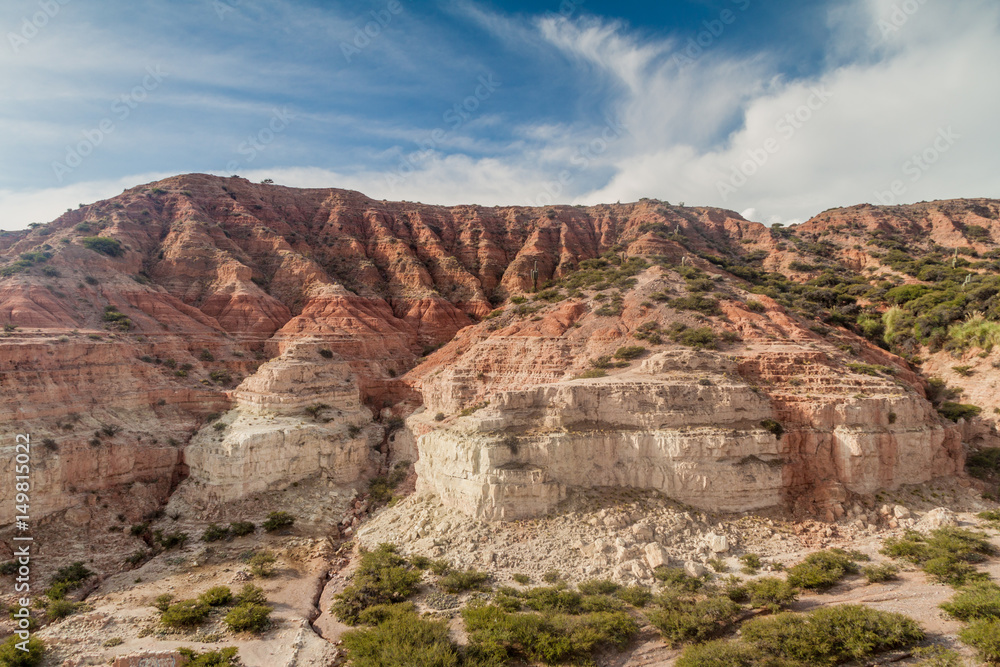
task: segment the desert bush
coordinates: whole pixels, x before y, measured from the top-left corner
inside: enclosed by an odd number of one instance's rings
[[[996,619],[977,620],[961,630],[959,634],[961,641],[975,648],[981,658],[985,661],[993,663],[1000,663],[1000,620]]]
[[[250,602],[246,602],[238,605],[228,612],[223,621],[232,632],[243,632],[260,633],[267,629],[270,623],[270,613],[274,610],[270,606]]]
[[[18,566],[17,562],[12,560],[13,561],[6,561],[0,564],[0,575],[5,576],[11,576],[15,574],[18,570]]]
[[[676,328],[671,331],[670,336],[673,341],[680,344],[697,349],[717,349],[717,338],[713,330],[709,327],[685,328]]]
[[[473,605],[464,608],[462,614],[470,640],[469,655],[475,665],[503,665],[516,658],[549,664],[585,661],[594,650],[602,646],[624,647],[637,634],[638,626],[630,616],[622,612],[604,612],[575,616],[559,614],[509,613],[494,605]]]
[[[438,585],[446,592],[454,594],[470,590],[482,590],[485,588],[484,584],[491,577],[486,573],[473,570],[459,571],[455,570],[445,575],[438,581]]]
[[[742,564],[742,570],[744,574],[755,574],[760,569],[762,562],[759,556],[752,553],[742,555],[739,559]]]
[[[531,578],[527,575],[522,573],[515,573],[511,578],[517,583],[523,585],[527,585],[531,582]]]
[[[848,574],[856,574],[859,569],[853,557],[842,549],[831,549],[809,554],[804,561],[788,569],[787,576],[788,583],[793,587],[800,588],[822,590],[832,587]]]
[[[613,356],[617,359],[630,361],[638,358],[646,352],[646,348],[641,346],[628,346],[617,349]]]
[[[595,580],[591,579],[580,583],[577,587],[578,591],[585,595],[608,595],[615,594],[620,591],[622,587],[613,581],[609,580]]]
[[[994,475],[1000,473],[1000,448],[987,448],[970,453],[966,461],[966,468],[971,475],[980,479],[987,479]],[[1000,520],[1000,514],[998,514],[998,520]]]
[[[898,572],[898,568],[891,564],[865,566],[861,570],[862,575],[866,578],[869,583],[878,583],[895,579]]]
[[[982,408],[978,406],[953,402],[944,402],[936,409],[942,416],[956,423],[960,419],[964,419],[968,420],[977,416],[982,412]]]
[[[451,570],[451,564],[447,560],[441,559],[434,560],[431,560],[428,565],[428,569],[436,576],[442,576]]]
[[[536,587],[520,594],[524,604],[535,611],[564,613],[569,614],[580,614],[583,597],[580,593],[559,587]]]
[[[230,523],[230,528],[234,536],[239,537],[245,536],[254,533],[257,527],[252,522],[244,521],[239,521]]]
[[[623,601],[628,604],[638,608],[643,608],[651,601],[653,596],[651,592],[643,586],[636,585],[625,587],[617,591],[616,595]]]
[[[60,620],[76,612],[81,607],[80,603],[76,603],[65,599],[52,599],[46,606],[46,613],[47,617],[53,620]]]
[[[157,542],[166,550],[181,546],[188,540],[188,534],[183,532],[163,533],[162,531],[158,530],[154,532],[154,536]]]
[[[721,595],[695,596],[679,595],[673,592],[667,592],[654,598],[653,603],[657,608],[646,614],[649,621],[660,633],[667,642],[675,646],[683,643],[705,641],[735,621],[741,609],[740,605]]]
[[[124,250],[118,240],[113,238],[96,236],[91,236],[80,239],[82,244],[85,248],[113,257],[117,257],[124,254]]]
[[[233,596],[229,587],[225,586],[215,586],[207,590],[198,596],[198,600],[207,604],[212,607],[228,605],[232,600]]]
[[[369,607],[382,604],[401,602],[414,593],[421,578],[419,571],[411,569],[405,558],[396,553],[395,545],[383,544],[373,551],[363,553],[351,584],[335,597],[331,610],[342,622],[352,625],[358,624],[360,614]]]
[[[263,588],[247,583],[243,587],[235,597],[234,600],[237,605],[250,604],[265,605],[267,602]]]
[[[240,664],[238,660],[238,649],[234,647],[230,647],[204,653],[199,653],[189,648],[182,647],[177,649],[179,653],[188,659],[185,667],[236,667]]]
[[[273,575],[274,571],[274,564],[278,561],[274,553],[268,550],[263,550],[252,555],[248,561],[251,572],[257,577],[267,578]]]
[[[268,514],[267,518],[262,525],[266,532],[272,532],[289,527],[294,524],[295,518],[287,512],[281,511],[276,511]]]
[[[705,580],[700,577],[689,576],[683,568],[675,567],[661,566],[653,569],[653,574],[654,578],[675,589],[691,592],[697,591],[704,586]]]
[[[177,628],[185,628],[194,627],[202,623],[211,611],[211,607],[206,603],[200,600],[188,599],[170,605],[161,616],[161,622],[168,627]]]
[[[995,551],[985,534],[960,528],[947,527],[934,530],[929,536],[913,531],[907,531],[901,538],[888,538],[881,553],[896,558],[902,558],[920,566],[923,570],[943,583],[959,586],[969,582],[989,577],[983,573],[976,572],[971,564],[980,562]]]
[[[218,525],[214,523],[210,523],[203,533],[201,540],[207,542],[212,542],[222,540],[230,537],[230,528]]]
[[[953,617],[966,622],[981,619],[1000,619],[1000,587],[996,583],[983,581],[974,583],[962,589],[949,601],[941,604],[940,607]]]
[[[4,667],[38,667],[44,658],[46,648],[43,642],[36,637],[29,637],[26,647],[28,651],[24,651],[17,647],[22,640],[15,635],[10,637],[0,645],[0,664]]]
[[[754,646],[765,655],[780,657],[810,665],[830,665],[853,660],[862,660],[883,651],[905,647],[923,639],[924,635],[916,622],[901,614],[879,611],[859,605],[839,605],[820,609],[805,615],[786,612],[771,617],[754,619],[743,626],[741,641]]]
[[[358,667],[414,667],[418,665],[429,667],[457,667],[461,662],[456,648],[450,639],[447,622],[422,619],[407,605],[387,605],[378,616],[379,622],[372,628],[353,630],[344,634],[342,638],[352,664]]]
[[[543,574],[542,578],[544,582],[551,584],[556,584],[562,581],[563,577],[561,572],[558,570],[549,570]]]
[[[174,599],[174,595],[170,593],[165,593],[158,596],[154,599],[153,606],[161,612],[165,612],[169,607]]]
[[[753,608],[766,608],[773,612],[777,612],[782,607],[793,601],[797,598],[797,592],[794,586],[787,581],[774,577],[764,577],[757,579],[749,580],[743,586],[746,592],[747,600]]]

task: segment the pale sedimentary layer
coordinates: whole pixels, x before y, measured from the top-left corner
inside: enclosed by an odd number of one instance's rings
[[[195,436],[184,454],[191,475],[181,488],[181,494],[187,502],[198,504],[227,502],[264,490],[282,487],[319,473],[335,484],[350,484],[365,476],[372,464],[372,445],[380,439],[380,428],[371,424],[371,412],[361,404],[358,386],[348,364],[338,357],[323,357],[315,343],[306,342],[288,349],[279,357],[264,364],[234,391],[235,407],[214,423],[205,425]]]
[[[487,520],[521,519],[547,513],[566,497],[567,488],[610,486],[655,489],[680,502],[709,510],[740,511],[782,505],[804,494],[821,504],[846,499],[847,492],[866,493],[956,472],[955,438],[937,423],[926,401],[886,380],[876,387],[882,394],[850,397],[822,382],[826,396],[812,394],[808,401],[790,401],[788,396],[772,396],[741,378],[733,361],[719,354],[674,351],[654,355],[634,370],[613,377],[581,379],[497,392],[486,406],[454,419],[433,420],[434,404],[411,418],[411,427],[419,436],[419,490],[439,495],[445,503]],[[777,437],[774,424],[781,424],[783,433]],[[448,394],[439,389],[430,396]]]

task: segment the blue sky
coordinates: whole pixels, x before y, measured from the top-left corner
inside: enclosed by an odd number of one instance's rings
[[[730,208],[762,222],[795,222],[832,206],[1000,195],[1000,136],[994,116],[1000,105],[1000,5],[994,0],[858,0],[684,0],[629,4],[607,0],[308,2],[304,0],[206,0],[152,1],[8,0],[0,8],[0,229],[17,229],[150,180],[188,171],[238,175],[296,186],[355,188],[373,197],[450,204],[596,203],[649,197]]]

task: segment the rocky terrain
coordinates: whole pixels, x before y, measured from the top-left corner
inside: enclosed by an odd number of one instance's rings
[[[966,476],[966,459],[997,446],[1000,288],[1000,202],[982,199],[831,210],[792,228],[767,228],[726,210],[677,206],[657,200],[590,207],[443,207],[371,200],[359,193],[332,189],[301,190],[231,178],[185,175],[142,186],[24,231],[0,234],[1,412],[9,429],[0,454],[8,479],[14,474],[14,433],[32,434],[32,513],[38,537],[38,578],[79,560],[99,574],[97,587],[82,594],[90,610],[41,630],[61,660],[101,661],[152,645],[167,651],[194,638],[132,634],[157,619],[149,601],[158,594],[247,580],[240,555],[270,547],[284,564],[266,590],[277,620],[265,638],[236,638],[244,664],[330,664],[344,628],[327,608],[344,581],[328,574],[355,565],[348,546],[400,545],[401,551],[485,570],[501,585],[559,569],[570,582],[602,577],[653,588],[656,568],[676,565],[700,576],[714,560],[754,553],[789,562],[818,547],[882,538],[916,526],[923,513],[942,505],[972,515],[989,507],[998,481],[987,465]],[[276,510],[296,517],[293,533],[253,534],[219,547],[196,539],[210,522],[262,521]],[[0,483],[0,525],[11,534],[16,490]],[[117,649],[100,650],[110,625],[131,626]],[[198,637],[229,637],[219,618]],[[162,537],[181,533],[191,539],[169,547]]]

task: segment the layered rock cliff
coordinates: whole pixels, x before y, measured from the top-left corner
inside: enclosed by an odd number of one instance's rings
[[[798,271],[821,235],[828,261],[842,267],[887,266],[864,241],[931,230],[936,244],[951,243],[949,224],[984,253],[996,237],[997,202],[989,200],[827,212],[789,236],[721,209],[680,207],[653,200],[592,207],[442,207],[372,200],[358,193],[332,189],[304,190],[203,175],[184,175],[128,190],[117,197],[68,212],[49,225],[0,235],[0,381],[5,389],[0,414],[10,433],[30,432],[37,443],[35,505],[42,515],[96,501],[97,495],[139,484],[150,505],[162,503],[189,474],[197,502],[224,501],[316,473],[348,485],[376,471],[384,420],[424,406],[389,447],[419,449],[421,484],[490,517],[514,516],[550,507],[576,484],[656,487],[703,506],[745,508],[777,503],[835,513],[838,498],[930,474],[950,475],[961,467],[958,434],[923,400],[923,382],[907,363],[843,327],[841,295],[809,294],[823,308],[790,308],[777,303],[784,287],[762,286],[761,271],[771,268],[812,281],[819,271]],[[626,368],[600,359],[634,344],[648,349]],[[0,524],[10,521],[9,489],[0,486]],[[13,463],[13,438],[0,444],[4,470]],[[781,424],[781,438],[763,425]]]

